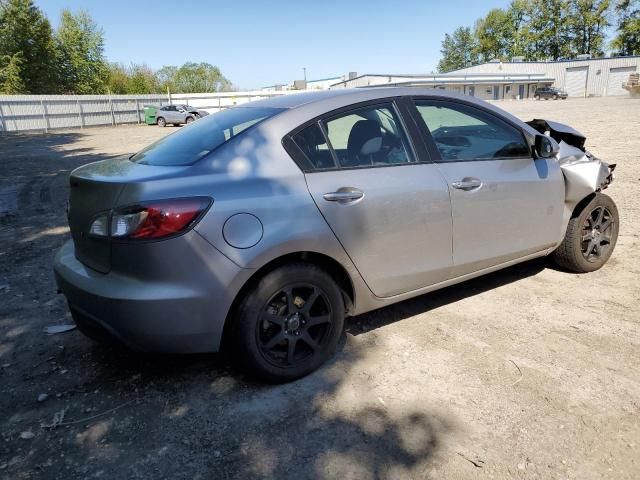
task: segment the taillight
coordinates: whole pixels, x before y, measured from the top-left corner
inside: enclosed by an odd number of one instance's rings
[[[89,233],[94,236],[136,240],[159,239],[182,233],[192,227],[200,218],[210,205],[210,199],[201,197],[192,198],[165,200],[147,202],[133,207],[127,207],[115,210],[110,214],[104,214],[95,218],[91,225]]]

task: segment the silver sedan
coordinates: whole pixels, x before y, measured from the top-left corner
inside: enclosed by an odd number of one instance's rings
[[[251,103],[214,114],[162,139],[130,157],[85,165],[71,173],[69,224],[73,237],[55,257],[56,280],[80,329],[95,338],[114,338],[136,350],[173,352],[215,352],[224,344],[247,370],[268,381],[290,381],[312,372],[331,356],[342,333],[344,317],[360,314],[531,259],[549,254],[565,269],[583,273],[599,269],[612,254],[618,234],[619,219],[615,203],[601,191],[613,180],[612,168],[585,150],[585,137],[570,127],[540,118],[526,123],[483,101],[442,91],[407,88],[372,88],[293,94]]]

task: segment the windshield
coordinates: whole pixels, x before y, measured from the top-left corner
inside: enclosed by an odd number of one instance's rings
[[[158,141],[147,147],[131,157],[131,161],[142,164],[161,166],[174,166],[191,165],[205,156],[221,145],[250,127],[282,111],[284,109],[257,107],[235,107],[205,117]]]

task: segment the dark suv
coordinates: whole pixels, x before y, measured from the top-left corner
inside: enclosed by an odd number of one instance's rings
[[[534,97],[537,100],[543,99],[548,99],[550,98],[554,100],[561,99],[567,99],[567,93],[559,89],[552,87],[540,87],[535,90]]]

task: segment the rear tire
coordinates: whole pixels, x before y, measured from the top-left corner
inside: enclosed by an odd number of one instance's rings
[[[297,263],[280,267],[266,274],[245,296],[235,313],[232,354],[236,363],[251,375],[263,380],[276,383],[291,381],[305,376],[318,368],[333,355],[343,330],[345,309],[341,291],[328,273],[313,264]]]
[[[158,117],[157,120],[157,125],[160,127],[166,127],[166,120],[162,117]]]
[[[534,97],[536,101],[540,101],[540,95],[535,95],[535,97]]]
[[[597,193],[581,211],[569,221],[565,237],[560,245],[553,253],[553,259],[558,265],[568,270],[579,273],[591,272],[600,269],[609,259],[616,245],[619,229],[619,216],[617,208],[612,199],[605,194]]]

